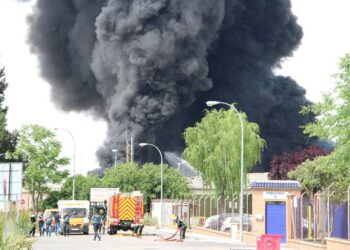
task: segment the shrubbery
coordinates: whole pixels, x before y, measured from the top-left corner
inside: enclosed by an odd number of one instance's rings
[[[0,237],[0,250],[21,250],[26,249],[28,250],[32,248],[33,241],[29,240],[28,236],[30,229],[30,213],[23,211],[18,213],[18,219],[15,211],[10,211],[6,219],[5,213],[0,213]]]
[[[157,226],[158,222],[157,224],[157,219],[152,217],[151,216],[149,213],[145,213],[144,216],[144,225],[149,226]]]

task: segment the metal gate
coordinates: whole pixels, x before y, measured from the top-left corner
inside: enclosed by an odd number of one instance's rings
[[[283,235],[283,238],[281,239],[281,243],[286,243],[286,204],[284,203],[272,203],[267,202],[266,205],[266,234],[276,234]]]

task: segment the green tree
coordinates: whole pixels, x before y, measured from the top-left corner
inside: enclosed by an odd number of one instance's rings
[[[161,182],[160,165],[146,164],[141,168],[136,163],[127,163],[125,164],[121,164],[105,171],[105,175],[102,181],[104,187],[115,187],[119,188],[121,192],[141,191],[143,193],[145,210],[149,211],[151,199],[160,198],[160,184]],[[187,181],[180,173],[177,169],[172,168],[165,164],[163,166],[163,198],[180,198],[189,194],[189,189]]]
[[[160,198],[161,184],[161,166],[149,163],[147,163],[141,168],[140,173],[140,189],[144,196],[144,201],[147,212],[150,208],[151,200],[158,198]],[[182,198],[189,195],[190,193],[188,182],[181,174],[177,169],[170,167],[165,163],[163,166],[163,198]]]
[[[5,77],[5,70],[4,68],[0,68],[0,157],[1,161],[6,161],[5,156],[6,151],[12,152],[14,151],[17,143],[18,135],[17,130],[12,133],[7,130],[7,113],[8,109],[5,105],[4,107],[5,95],[5,90],[7,89],[8,85],[8,84]]]
[[[63,198],[63,197],[60,191],[54,190],[48,190],[48,194],[47,192],[48,197],[40,201],[38,207],[43,211],[48,208],[57,208],[57,201],[59,200],[66,199],[68,198]]]
[[[69,163],[69,159],[65,157],[60,157],[61,149],[62,147],[60,143],[56,138],[53,132],[43,127],[36,125],[26,125],[19,131],[19,141],[16,150],[10,155],[12,159],[23,159],[24,163],[24,187],[28,189],[32,197],[32,201],[35,208],[38,208],[39,203],[42,199],[44,194],[50,191],[49,184],[60,184],[64,178],[68,176],[68,170],[61,170],[61,168]]]
[[[102,186],[102,181],[97,176],[91,175],[86,176],[86,177],[82,175],[76,175],[75,178],[75,198],[78,200],[90,200],[90,188],[97,188]],[[73,177],[69,177],[62,186],[60,195],[60,199],[71,199],[72,195],[73,183]]]
[[[350,184],[350,172],[348,165],[350,158],[349,152],[350,148],[350,64],[350,54],[346,54],[343,58],[340,59],[339,68],[339,72],[333,76],[335,83],[334,89],[329,93],[323,95],[323,100],[320,102],[303,108],[302,113],[307,114],[311,113],[317,116],[317,120],[305,126],[305,133],[312,137],[318,137],[325,140],[331,140],[335,142],[335,147],[332,153],[322,158],[322,160],[317,160],[320,165],[318,170],[327,173],[327,183],[323,183],[322,185],[329,185],[334,182],[334,186],[340,187],[335,193],[345,193],[344,187]],[[297,172],[292,176],[296,178],[302,178],[298,174],[303,174],[301,173]],[[321,188],[325,188],[328,186],[322,186]]]
[[[208,186],[213,184],[217,195],[223,197],[230,196],[235,192],[240,190],[241,138],[241,124],[238,116],[233,109],[226,110],[216,110],[206,111],[205,117],[194,127],[187,128],[184,133],[186,147],[183,153],[186,160],[197,170],[201,173],[204,183]],[[245,132],[244,135],[244,173],[248,172],[251,167],[261,159],[261,152],[265,146],[265,141],[259,137],[259,127],[257,124],[248,122],[245,114],[241,113],[243,119]]]
[[[140,176],[139,172],[140,170],[137,164],[133,163],[125,163],[106,170],[105,173],[104,177],[102,182],[105,187],[115,187],[120,189],[120,191],[125,192],[131,192],[136,190],[140,190]]]
[[[289,177],[294,179],[299,180],[304,190],[308,193],[312,200],[314,193],[320,190],[325,191],[330,200],[339,204],[343,203],[346,198],[347,188],[350,184],[350,170],[348,166],[350,159],[349,151],[350,149],[350,64],[350,54],[346,54],[343,58],[340,59],[338,73],[333,76],[335,83],[334,89],[330,92],[323,95],[322,101],[306,107],[302,109],[302,114],[314,114],[317,118],[315,121],[307,124],[303,131],[311,137],[318,137],[325,140],[331,140],[335,142],[335,146],[333,151],[329,155],[317,158],[313,161],[308,161],[302,164],[289,174]],[[332,228],[333,223],[331,222],[330,232]],[[325,231],[325,227],[321,227],[323,231]],[[334,217],[331,214],[331,221]],[[322,225],[327,225],[324,221]]]

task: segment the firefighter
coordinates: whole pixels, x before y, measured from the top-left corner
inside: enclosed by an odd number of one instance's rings
[[[144,227],[144,226],[145,225],[140,222],[141,223],[137,224],[136,223],[131,225],[131,226],[133,233],[132,232],[131,236],[135,236],[140,237],[142,235],[142,231]]]
[[[175,222],[177,226],[177,231],[180,231],[180,239],[185,239],[185,235],[187,227],[185,223],[177,217],[176,216]]]

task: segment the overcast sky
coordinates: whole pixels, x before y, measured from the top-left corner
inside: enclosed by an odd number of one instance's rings
[[[6,66],[6,75],[9,85],[6,95],[6,103],[9,107],[8,120],[9,130],[18,129],[25,124],[38,124],[50,128],[64,128],[70,130],[74,136],[76,143],[76,172],[85,174],[89,170],[96,168],[98,164],[94,153],[102,143],[106,132],[106,125],[101,121],[96,121],[87,114],[79,113],[64,113],[55,108],[50,100],[50,87],[39,75],[38,62],[35,56],[30,53],[29,48],[26,44],[27,28],[25,18],[30,13],[32,3],[28,2],[19,4],[17,0],[0,0],[0,66]],[[297,82],[307,90],[307,97],[313,101],[319,101],[321,97],[321,92],[329,90],[332,85],[331,75],[336,72],[339,57],[350,51],[350,33],[348,29],[350,22],[350,16],[348,12],[350,8],[350,0],[292,0],[293,11],[298,17],[298,21],[304,31],[304,37],[301,45],[292,58],[286,59],[281,69],[275,71],[280,74],[292,76]],[[63,153],[69,157],[73,156],[73,143],[68,133],[59,130],[57,134],[64,147]]]

